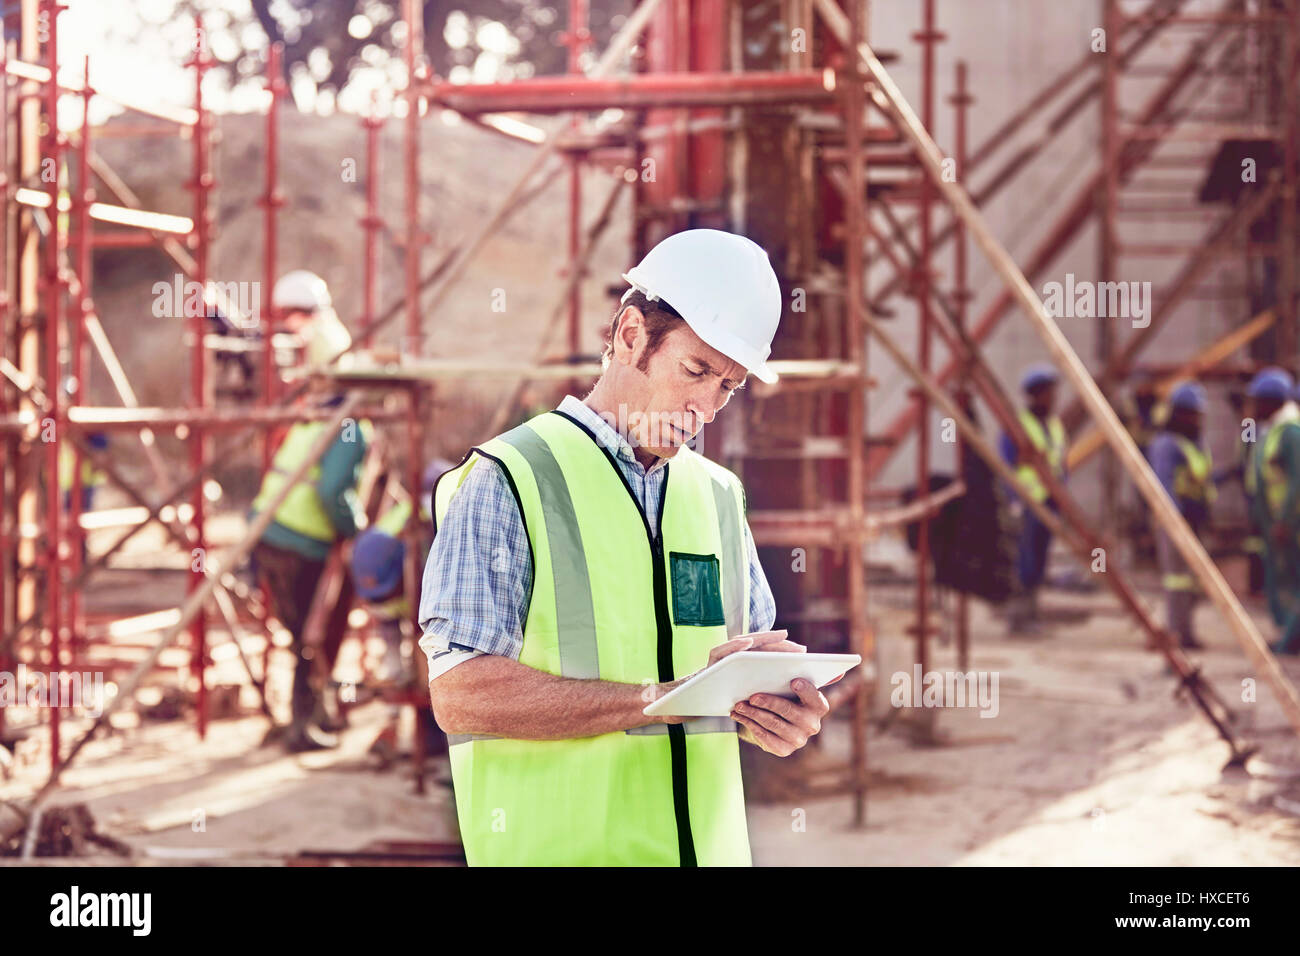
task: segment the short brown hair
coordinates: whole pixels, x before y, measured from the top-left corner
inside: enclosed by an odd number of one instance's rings
[[[644,293],[636,290],[617,306],[605,335],[605,347],[602,357],[603,365],[613,358],[612,340],[624,311],[629,307],[636,307],[644,316],[647,339],[647,347],[637,366],[639,371],[646,372],[649,359],[660,346],[666,335],[685,320],[669,305],[661,300],[651,302]]]

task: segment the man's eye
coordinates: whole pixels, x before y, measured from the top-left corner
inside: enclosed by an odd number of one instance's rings
[[[700,378],[705,374],[703,370],[697,371],[685,366],[683,366],[688,375],[694,378]]]

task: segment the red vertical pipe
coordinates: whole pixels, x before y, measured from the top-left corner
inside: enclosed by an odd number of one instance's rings
[[[862,303],[864,299],[864,235],[866,191],[865,155],[863,151],[865,96],[856,51],[863,35],[861,0],[848,0],[850,55],[844,60],[848,79],[844,101],[848,191],[845,207],[845,309],[847,358],[865,375],[866,357],[862,321]],[[865,437],[865,376],[854,383],[847,402],[846,442],[849,454],[847,462],[847,493],[851,519],[856,530],[865,527],[865,474],[863,452]],[[869,658],[871,636],[866,625],[866,586],[863,550],[864,538],[854,535],[847,558],[848,571],[847,592],[849,611],[849,648]],[[851,746],[854,775],[854,826],[866,825],[867,721],[870,713],[865,685],[855,694]]]
[[[914,274],[914,290],[919,312],[918,366],[928,374],[930,367],[930,305],[931,215],[932,187],[927,177],[922,174],[920,182],[918,261]],[[918,523],[916,618],[917,660],[923,673],[928,672],[929,518],[923,514]],[[923,0],[923,30],[913,37],[921,44],[922,121],[927,130],[934,130],[934,44],[938,38],[934,28],[934,0]],[[919,413],[917,436],[917,495],[927,495],[929,485],[929,402],[924,393],[918,391],[916,399]]]
[[[1115,0],[1105,0],[1102,20],[1108,47],[1101,60],[1102,78],[1100,101],[1101,116],[1102,188],[1099,192],[1098,281],[1109,282],[1116,278],[1118,255],[1118,213],[1120,143],[1118,129],[1118,72],[1122,62],[1120,46],[1124,24],[1122,14]],[[1101,494],[1101,530],[1110,536],[1118,529],[1115,521],[1118,489],[1120,485],[1120,469],[1117,457],[1107,447],[1101,449],[1102,471]],[[1114,327],[1111,318],[1097,318],[1096,353],[1100,369],[1110,367],[1115,347]]]
[[[263,383],[260,404],[268,408],[278,397],[278,380],[274,357],[273,339],[278,325],[278,317],[273,301],[273,288],[277,278],[278,258],[277,210],[284,202],[278,190],[278,113],[285,86],[282,71],[283,43],[273,43],[268,52],[266,75],[267,101],[265,147],[265,190],[260,202],[264,212],[263,281],[262,289]],[[263,471],[268,470],[276,443],[277,429],[269,428],[263,433]]]
[[[967,110],[972,101],[967,90],[967,65],[963,60],[956,63],[955,93],[951,100],[954,106],[955,140],[955,170],[958,181],[963,182],[968,163],[967,122]],[[955,322],[959,330],[965,329],[970,292],[967,287],[967,255],[965,227],[963,222],[958,218],[954,234],[954,284]],[[958,671],[967,672],[969,660],[969,609],[967,595],[964,591],[958,591],[957,635]],[[963,406],[970,400],[964,375],[959,386],[959,400]],[[965,475],[961,468],[964,457],[964,443],[959,436],[957,448],[959,474]]]
[[[378,234],[383,225],[379,213],[379,196],[380,164],[379,141],[383,121],[378,114],[376,101],[372,95],[370,110],[362,121],[366,136],[366,211],[361,223],[363,227],[365,239],[363,258],[363,312],[360,323],[363,348],[370,349],[373,344],[373,325],[376,318],[377,304]]]
[[[1288,3],[1281,44],[1283,54],[1274,74],[1282,88],[1281,131],[1283,138],[1283,167],[1280,194],[1281,215],[1278,252],[1276,353],[1285,361],[1294,355],[1297,347],[1296,303],[1297,164],[1300,159],[1300,125],[1297,121],[1297,31],[1300,27],[1300,4],[1293,0]]]
[[[79,286],[79,295],[72,327],[72,345],[71,349],[73,389],[70,398],[70,405],[80,405],[84,400],[86,367],[85,321],[91,306],[91,221],[88,210],[95,197],[91,186],[89,161],[90,135],[89,115],[91,96],[89,56],[84,61],[82,101],[83,112],[80,147],[78,153],[78,194],[73,206],[76,211],[76,270]],[[75,580],[81,572],[85,533],[80,525],[83,489],[82,469],[83,455],[80,446],[73,445],[73,469],[68,520],[71,548],[68,557],[71,578]],[[84,627],[80,590],[74,589],[68,594],[71,651],[74,660],[78,659]]]
[[[49,661],[52,671],[61,668],[62,612],[61,547],[63,543],[59,476],[62,431],[65,424],[61,393],[63,387],[60,362],[62,311],[62,288],[60,267],[63,251],[63,232],[58,205],[62,174],[62,147],[58,125],[59,86],[57,82],[57,24],[59,7],[55,0],[41,0],[47,26],[46,58],[50,76],[44,90],[47,127],[42,172],[48,175],[46,183],[50,203],[47,210],[51,228],[45,246],[45,332],[46,366],[45,379],[49,418],[54,426],[46,444],[47,564],[46,584],[47,622],[51,637]],[[52,773],[60,766],[60,717],[59,698],[52,693],[50,712]]]
[[[577,261],[581,248],[581,186],[582,156],[576,150],[568,156],[569,174],[569,270],[578,269]],[[566,39],[568,46],[568,71],[572,76],[581,74],[581,53],[589,38],[587,0],[569,0],[569,27]],[[581,300],[581,283],[574,283],[569,296],[568,339],[568,354],[572,357],[579,355]],[[576,134],[581,126],[577,114],[570,118],[570,131]]]
[[[196,48],[191,63],[195,69],[195,107],[197,118],[194,130],[194,195],[195,209],[193,238],[196,269],[195,281],[206,291],[208,282],[208,263],[210,232],[209,192],[213,185],[209,151],[210,118],[204,108],[202,85],[205,74],[211,63],[208,53],[202,18],[196,19]],[[207,700],[205,674],[206,654],[206,614],[201,608],[191,626],[192,647],[191,670],[198,683],[197,699],[198,731],[201,739],[207,735]],[[206,308],[192,318],[191,407],[200,410],[206,406],[205,355],[204,338],[206,320]],[[192,493],[194,547],[206,561],[204,481],[198,481]],[[189,444],[191,467],[196,474],[202,469],[206,455],[206,437],[200,424],[193,421]],[[187,590],[191,593],[201,585],[201,575],[192,573]]]
[[[7,211],[9,207],[9,169],[8,150],[9,80],[5,65],[7,57],[7,42],[0,36],[0,356],[8,357],[11,313],[8,283]],[[2,439],[3,468],[0,472],[0,633],[8,633],[8,590],[11,579],[11,563],[12,546],[9,534],[9,500],[7,484],[12,474],[12,440],[7,436]],[[0,386],[0,412],[9,413],[9,391],[7,383]],[[5,707],[0,703],[0,734],[5,729]],[[11,670],[9,657],[0,657],[0,670]]]
[[[405,123],[406,248],[405,252],[407,324],[406,333],[401,352],[415,357],[421,354],[422,346],[419,295],[419,276],[421,240],[419,210],[419,139],[420,105],[419,80],[423,77],[420,62],[422,51],[422,4],[417,6],[414,0],[403,0],[403,14],[407,27],[405,58],[407,70],[407,112]]]
[[[695,217],[693,226],[726,229],[729,223],[725,207],[726,179],[726,157],[723,127],[727,108],[701,108],[682,111],[691,122],[714,122],[715,128],[690,133],[688,170],[690,195],[701,204],[702,209]],[[696,0],[691,9],[692,26],[689,68],[694,71],[720,74],[725,68],[726,45],[728,36],[725,0]]]

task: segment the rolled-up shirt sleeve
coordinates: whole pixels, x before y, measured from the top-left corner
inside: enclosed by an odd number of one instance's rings
[[[419,644],[428,656],[430,680],[459,663],[483,653],[518,659],[522,647],[524,618],[532,582],[531,555],[523,520],[504,474],[495,462],[484,459],[476,463],[452,499],[438,527],[423,575],[419,615],[422,637]]]
[[[750,587],[750,630],[754,632],[770,630],[775,622],[776,612],[775,600],[764,571],[761,565],[749,526],[746,521],[744,529],[748,552]]]

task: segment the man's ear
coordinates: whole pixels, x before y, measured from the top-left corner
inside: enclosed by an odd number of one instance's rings
[[[612,342],[615,360],[627,365],[634,365],[638,339],[643,337],[645,320],[643,315],[636,306],[626,306],[622,313],[612,336]]]

